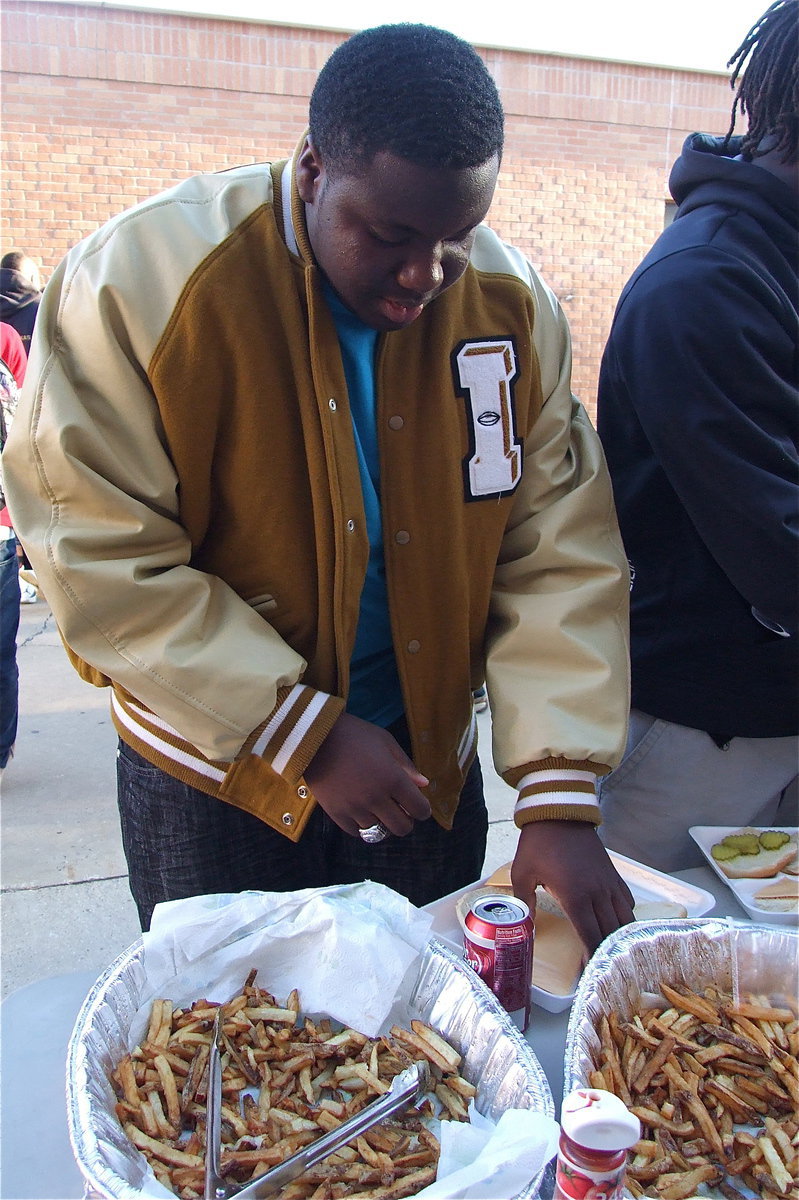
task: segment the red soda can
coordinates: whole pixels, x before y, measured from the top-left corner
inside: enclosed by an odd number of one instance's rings
[[[501,893],[481,897],[471,905],[466,915],[464,941],[465,959],[496,996],[523,1033],[529,1025],[534,929],[529,908],[522,900]]]

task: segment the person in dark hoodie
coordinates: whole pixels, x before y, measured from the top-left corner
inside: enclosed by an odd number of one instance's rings
[[[608,847],[669,872],[703,861],[689,831],[690,826],[797,825],[799,633],[799,476],[797,379],[799,298],[797,279],[799,185],[799,0],[776,0],[755,24],[729,62],[736,94],[727,136],[689,135],[668,181],[679,210],[622,291],[601,365],[597,425],[609,464],[623,539],[633,573],[631,597],[632,710],[626,755],[619,767],[601,782],[602,839]],[[738,110],[749,118],[746,135],[733,137]]]
[[[0,259],[0,320],[9,324],[19,333],[27,355],[42,293],[40,273],[36,263],[22,250],[11,250]]]

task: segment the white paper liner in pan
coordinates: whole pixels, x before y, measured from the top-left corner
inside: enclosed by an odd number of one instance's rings
[[[107,1076],[128,1049],[127,1033],[140,1004],[145,982],[142,942],[137,942],[119,957],[96,982],[80,1010],[67,1052],[67,1103],[69,1132],[76,1161],[87,1183],[87,1196],[129,1200],[140,1200],[145,1163],[123,1132],[114,1113],[115,1098]],[[550,1117],[555,1116],[552,1095],[539,1060],[491,993],[480,984],[473,971],[441,943],[433,939],[422,953],[417,978],[410,998],[408,1020],[414,1017],[435,1025],[463,1056],[462,1073],[478,1086],[477,1110],[495,1121],[506,1109],[529,1109]],[[512,1200],[531,1200],[539,1195],[544,1169]]]
[[[572,1006],[566,1040],[564,1071],[564,1097],[577,1087],[586,1085],[599,1047],[598,1027],[601,1017],[614,1009],[623,1018],[630,1018],[648,994],[657,995],[660,981],[698,991],[711,984],[730,992],[735,999],[746,992],[767,995],[773,1003],[796,1002],[797,979],[799,975],[799,929],[715,918],[643,922],[624,927],[604,941],[585,968]]]

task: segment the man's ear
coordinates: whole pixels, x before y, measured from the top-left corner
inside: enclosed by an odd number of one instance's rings
[[[311,138],[307,136],[297,161],[296,172],[296,179],[298,191],[303,201],[308,204],[313,204],[319,195],[325,173],[323,165]]]

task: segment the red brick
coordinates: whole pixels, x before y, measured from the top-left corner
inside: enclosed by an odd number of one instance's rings
[[[4,203],[0,217],[0,246],[24,248],[42,263],[46,277],[74,243],[118,211],[190,174],[287,156],[305,127],[308,97],[318,70],[346,34],[249,21],[35,0],[3,0],[0,16],[2,40]],[[732,98],[725,75],[493,48],[478,48],[499,85],[507,115],[505,156],[489,223],[530,258],[561,299],[574,335],[574,389],[593,415],[598,364],[616,300],[627,277],[663,227],[668,172],[686,134],[696,129],[725,134]]]

